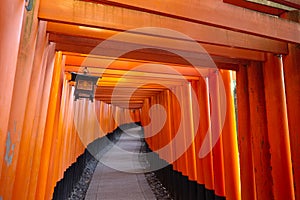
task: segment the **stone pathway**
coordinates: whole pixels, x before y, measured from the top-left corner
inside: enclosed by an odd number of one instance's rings
[[[144,172],[147,167],[147,163],[139,155],[142,143],[141,136],[142,138],[142,131],[140,126],[136,128],[129,129],[124,133],[123,133],[116,144],[114,144],[112,148],[99,158],[99,162],[96,168],[87,192],[85,199],[90,200],[153,200],[157,199],[147,181]]]

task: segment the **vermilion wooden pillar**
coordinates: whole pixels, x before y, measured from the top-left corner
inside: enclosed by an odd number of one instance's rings
[[[63,176],[64,170],[67,169],[69,158],[67,153],[69,148],[69,144],[68,146],[67,143],[69,140],[68,135],[69,137],[69,133],[68,128],[70,125],[70,121],[69,121],[71,113],[72,113],[71,101],[73,101],[73,96],[70,96],[70,86],[68,80],[66,80],[66,74],[65,76],[63,90],[63,94],[64,98],[62,101],[65,105],[63,116],[63,126],[61,127],[60,128],[63,133],[61,141],[61,147],[59,151],[58,150],[59,156],[58,154],[60,162],[61,161],[58,168],[59,181]],[[95,102],[95,106],[97,104],[96,100]],[[97,138],[96,136],[93,138]],[[96,113],[96,108],[95,111]]]
[[[251,62],[247,69],[248,75],[249,104],[250,106],[250,120],[252,140],[252,145],[255,176],[256,194],[258,200],[274,199],[273,190],[273,184],[271,172],[271,166],[270,161],[271,157],[270,152],[270,148],[268,138],[266,111],[265,100],[262,63],[257,62]]]
[[[185,102],[186,106],[186,109],[184,109],[186,113],[186,118],[185,116],[186,124],[186,135],[185,133],[186,139],[186,146],[187,150],[186,150],[188,161],[187,159],[188,163],[187,167],[189,180],[196,181],[197,181],[197,167],[196,162],[195,141],[195,124],[194,120],[198,120],[197,119],[196,115],[194,116],[193,112],[196,112],[196,110],[193,110],[192,93],[192,87],[190,81],[188,84],[184,85],[184,94],[186,94]],[[198,123],[198,122],[199,121],[195,122]]]
[[[237,80],[236,84],[237,102],[237,108],[238,112],[237,116],[238,126],[238,135],[239,155],[240,165],[241,187],[241,198],[244,200],[255,200],[256,198],[255,182],[254,173],[253,158],[251,142],[252,138],[251,139],[250,124],[250,109],[249,100],[247,70],[247,66],[243,66],[241,65],[236,73]]]
[[[78,121],[77,122],[77,126],[79,125],[80,129],[81,129],[79,133],[79,129],[75,125],[74,134],[75,135],[71,136],[75,138],[75,144],[73,148],[75,148],[70,152],[73,154],[73,158],[70,162],[70,163],[75,162],[77,158],[84,150],[84,146],[80,136],[81,135],[84,128],[83,126],[85,121],[84,119],[85,113],[85,105],[83,101],[79,101],[78,114],[78,118],[77,116]],[[106,109],[105,117],[106,115],[105,123],[107,123],[108,113],[108,104],[104,104],[106,108],[105,111]],[[104,133],[106,135],[107,132]],[[85,101],[87,101],[86,99]],[[107,131],[107,129],[105,130]],[[50,189],[49,187],[48,189]]]
[[[171,121],[172,131],[171,136],[173,140],[172,141],[172,154],[174,161],[172,166],[174,170],[179,171],[179,162],[177,159],[179,158],[178,153],[178,148],[177,148],[180,144],[178,146],[178,142],[177,142],[173,139],[175,138],[177,133],[179,130],[180,122],[179,124],[180,120],[182,114],[180,108],[179,99],[176,98],[176,87],[173,87],[171,93],[171,113],[172,117]]]
[[[170,112],[168,104],[168,90],[166,90],[161,93],[163,100],[162,105],[164,106],[166,117],[166,121],[164,127],[164,131],[163,135],[164,139],[164,144],[163,148],[165,149],[163,155],[164,153],[164,158],[169,164],[171,159],[170,155],[171,151],[170,144],[171,140],[171,136],[170,115]]]
[[[223,147],[224,162],[225,176],[226,199],[231,200],[241,200],[240,189],[240,175],[239,170],[238,147],[237,140],[236,125],[235,110],[233,96],[233,92],[231,87],[232,81],[232,72],[228,70],[221,70],[221,74],[223,81],[226,94],[226,111],[225,120],[222,131]]]
[[[168,148],[167,152],[168,151],[167,161],[171,164],[172,164],[173,158],[173,150],[174,152],[173,144],[173,140],[172,142],[173,137],[174,127],[172,125],[172,95],[171,97],[172,93],[171,94],[170,90],[166,90],[165,95],[166,100],[165,103],[167,115],[167,129],[168,133],[167,134]]]
[[[211,117],[211,122],[212,140],[216,139],[216,137],[220,134],[215,145],[213,147],[213,161],[214,177],[215,191],[216,195],[221,196],[225,196],[225,189],[224,170],[223,149],[222,137],[223,137],[220,133],[221,130],[221,116],[220,109],[219,88],[219,80],[217,75],[216,73],[218,72],[212,72],[208,78],[210,95],[212,104],[211,105],[211,110],[210,112],[212,117],[214,114],[215,118],[214,119]]]
[[[70,151],[71,157],[70,162],[75,162],[78,154],[81,150],[82,145],[78,135],[79,135],[79,132],[82,126],[82,120],[81,120],[83,115],[82,110],[83,105],[82,102],[76,101],[78,102],[74,103],[75,107],[75,111],[76,115],[74,117],[74,123],[71,138],[71,144],[73,144],[70,149]],[[103,119],[99,122],[105,122],[106,119],[105,118],[107,115],[107,104],[103,103],[102,106],[102,111],[103,113],[101,118]],[[105,132],[102,134],[105,135]],[[104,131],[106,131],[105,129]],[[102,126],[103,128],[103,125]]]
[[[34,104],[35,108],[33,109],[28,108],[30,115],[33,115],[33,119],[31,123],[26,124],[24,127],[24,131],[28,131],[31,132],[30,138],[30,142],[29,146],[30,146],[29,152],[26,152],[25,156],[29,158],[26,159],[26,164],[25,169],[31,169],[21,175],[24,176],[23,181],[27,183],[24,188],[24,184],[16,183],[14,184],[20,184],[19,186],[23,187],[24,191],[22,195],[23,198],[29,199],[28,194],[32,195],[33,192],[30,191],[31,187],[31,181],[37,177],[31,174],[34,171],[38,171],[39,165],[35,165],[37,160],[40,160],[36,153],[36,144],[40,142],[40,135],[38,131],[38,127],[43,125],[40,125],[40,120],[43,115],[41,108],[41,105],[45,102],[42,102],[42,97],[47,90],[48,89],[44,88],[46,80],[45,80],[48,75],[46,77],[47,61],[49,50],[49,43],[45,44],[45,50],[41,52],[43,52],[43,59],[41,63],[36,62],[33,64],[42,69],[39,76],[39,82],[37,83],[34,81],[30,84],[36,84],[37,86],[37,96],[32,95],[31,99],[29,100],[30,104]],[[38,61],[41,58],[37,58]],[[26,121],[27,119],[26,115],[25,117]],[[32,99],[37,98],[34,100]]]
[[[199,130],[200,134],[202,141],[201,139],[200,145],[204,144],[203,143],[203,140],[206,134],[209,134],[210,138],[210,147],[208,148],[212,149],[211,142],[211,132],[209,124],[210,120],[209,109],[209,105],[208,88],[206,82],[206,80],[202,79],[200,79],[198,83],[199,87],[199,92],[198,96],[199,100],[200,118]],[[210,190],[214,190],[214,181],[213,160],[213,154],[211,150],[204,158],[199,158],[197,159],[201,159],[203,164],[203,174],[204,178],[205,188]],[[197,156],[201,156],[198,154],[201,152],[197,151]],[[199,149],[200,151],[200,146]]]
[[[147,126],[147,128],[145,128],[145,134],[146,140],[150,148],[152,148],[152,141],[150,136],[151,134],[151,130],[150,123],[151,125],[151,120],[149,116],[149,112],[151,105],[151,99],[149,98],[147,98],[144,103],[145,105],[145,120],[146,118],[144,126]]]
[[[27,103],[28,92],[29,90],[35,52],[36,43],[37,35],[37,20],[32,13],[35,9],[34,7],[32,12],[25,11],[24,13],[19,51],[18,50],[18,55],[17,66],[15,75],[13,91],[13,95],[11,101],[11,106],[9,118],[7,137],[10,141],[7,140],[6,146],[6,153],[5,162],[3,164],[0,187],[0,196],[3,192],[3,199],[11,199],[13,191],[13,185],[15,180],[17,164],[24,164],[22,163],[18,163],[19,156],[20,144],[25,142],[21,140],[23,134],[23,130],[24,120]],[[8,53],[6,56],[10,56]],[[7,16],[4,17],[7,19]],[[28,146],[25,148],[28,149]],[[1,72],[5,74],[5,72]],[[7,79],[1,80],[3,81]]]
[[[289,130],[291,150],[291,154],[292,162],[294,183],[295,195],[296,199],[299,200],[300,198],[300,153],[300,139],[299,135],[300,131],[299,115],[300,111],[300,44],[288,44],[289,55],[283,56],[283,64],[285,84],[286,99],[288,119]],[[287,13],[283,17],[296,22],[300,23],[300,14],[299,10],[295,10]]]
[[[165,127],[166,123],[165,123],[161,125],[161,130],[156,133],[157,134],[155,140],[157,141],[155,142],[158,148],[156,149],[158,150],[157,153],[159,154],[160,158],[165,159],[164,155],[165,154],[159,151],[165,146],[165,139],[166,137],[164,136],[165,132]],[[156,101],[159,106],[161,106],[162,107],[158,108],[156,112],[157,116],[156,116],[159,121],[161,122],[162,120],[162,113],[164,109],[163,102],[163,100],[162,93],[160,93],[156,95]]]
[[[155,120],[150,118],[150,121],[149,121],[151,125],[149,127],[148,132],[150,137],[149,138],[149,148],[150,146],[151,150],[155,150],[155,143],[152,136],[154,135],[153,130],[153,126],[152,122],[153,124],[152,120]],[[155,109],[152,107],[155,103],[155,101],[154,96],[151,96],[149,100],[149,105],[148,114],[150,117],[150,109]]]
[[[149,125],[149,98],[146,98],[144,101],[141,113],[141,122],[142,126],[145,127]],[[149,137],[149,132],[144,128],[144,133],[145,140],[149,145],[149,140],[148,135]]]
[[[267,54],[267,60],[264,65],[264,82],[265,86],[266,108],[267,112],[268,132],[270,146],[271,156],[272,173],[274,188],[274,198],[279,200],[280,199],[294,199],[294,193],[292,171],[291,156],[289,135],[288,126],[286,105],[285,96],[283,73],[283,68],[281,58],[272,54]]]
[[[300,49],[299,45],[289,44],[289,54],[283,58],[283,62],[285,82],[285,87],[287,107],[288,120],[289,130],[291,149],[291,154],[294,180],[295,196],[297,200],[300,199],[300,155],[300,139],[299,135],[300,131],[299,115],[300,111],[300,55]]]
[[[180,153],[183,152],[184,152],[180,158],[179,158],[181,166],[181,171],[183,175],[188,177],[188,173],[189,159],[187,151],[188,147],[187,146],[187,137],[188,131],[189,131],[187,126],[189,126],[189,125],[186,118],[187,118],[188,108],[188,99],[186,95],[186,91],[184,87],[187,87],[183,85],[180,85],[178,89],[180,97],[181,104],[181,108],[183,117],[178,123],[182,123],[183,126],[181,131],[184,131],[181,133],[183,133],[179,144],[180,146],[181,147],[176,149],[180,149]]]
[[[152,138],[151,136],[152,144],[152,150],[155,151],[158,149],[159,149],[159,144],[157,140],[158,138],[159,133],[159,129],[156,129],[154,132],[154,128],[153,124],[156,124],[154,123],[150,123],[152,124],[151,131]],[[152,110],[154,114],[154,115],[158,113],[157,109],[158,108],[154,106],[157,104],[158,104],[158,100],[157,96],[152,96],[151,98],[151,102]],[[158,118],[151,119],[151,121],[154,120],[159,120],[158,116],[153,116]]]
[[[173,154],[176,160],[174,166],[175,170],[183,173],[185,171],[185,163],[186,161],[185,156],[184,152],[185,144],[184,136],[182,132],[184,131],[184,125],[181,119],[182,119],[184,114],[182,111],[182,100],[180,86],[176,86],[174,89],[173,104],[173,121],[174,127],[178,127],[173,134],[174,137],[179,137],[175,140],[173,140],[174,146],[174,154]],[[182,135],[180,137],[179,133],[180,134]]]
[[[17,61],[18,54],[21,35],[22,22],[25,2],[22,0],[12,2],[9,0],[2,0],[0,8],[0,48],[0,88],[0,111],[1,109],[0,119],[0,178],[2,169],[3,161],[5,161],[5,156],[7,135],[8,124],[13,92],[14,83]],[[0,191],[0,198],[2,194]],[[11,154],[7,155],[11,157]]]
[[[27,194],[29,185],[30,173],[31,164],[33,159],[33,155],[35,140],[34,134],[37,132],[33,130],[33,126],[35,118],[35,113],[37,108],[39,92],[39,87],[43,81],[46,65],[43,65],[44,53],[47,46],[48,41],[46,35],[46,22],[41,22],[39,25],[39,33],[37,42],[36,47],[36,52],[34,58],[32,75],[31,76],[29,91],[24,120],[23,131],[20,144],[20,150],[18,162],[16,170],[16,175],[14,183],[13,195],[12,199],[19,199],[24,198],[24,194]]]
[[[49,164],[51,153],[51,149],[52,137],[56,113],[57,105],[57,99],[59,88],[61,76],[60,77],[61,71],[62,54],[61,52],[57,52],[55,62],[51,88],[49,105],[48,106],[47,118],[44,136],[43,140],[42,153],[38,178],[38,181],[36,195],[36,199],[44,199],[46,194],[47,177],[49,168]]]
[[[186,155],[184,151],[185,150],[184,125],[185,125],[182,119],[183,117],[184,119],[183,107],[182,109],[183,104],[182,95],[182,86],[176,86],[174,92],[177,96],[175,97],[174,98],[175,101],[178,100],[179,105],[175,107],[174,113],[180,113],[180,115],[173,115],[174,123],[176,123],[176,125],[180,125],[179,129],[175,133],[178,138],[177,140],[174,140],[174,143],[175,157],[179,159],[176,160],[176,169],[184,175],[186,176],[186,162],[187,160]]]
[[[159,97],[159,101],[164,110],[160,110],[162,113],[158,115],[162,116],[163,115],[163,112],[165,112],[166,118],[166,120],[160,133],[159,134],[159,148],[160,146],[158,153],[159,154],[161,158],[170,163],[171,161],[172,156],[171,155],[171,130],[171,116],[170,111],[171,113],[170,106],[167,101],[169,93],[168,94],[169,91],[167,90],[162,92],[158,95]]]
[[[57,174],[55,174],[55,171],[57,166],[59,162],[57,157],[56,156],[57,151],[59,147],[60,142],[58,142],[59,138],[58,128],[59,124],[60,108],[60,104],[61,98],[60,93],[61,95],[61,89],[59,89],[58,94],[59,94],[57,98],[57,106],[55,115],[55,119],[53,128],[52,137],[52,141],[50,153],[49,165],[48,169],[46,182],[47,182],[45,195],[45,199],[51,199],[54,189],[55,180],[57,180]]]
[[[81,126],[81,130],[78,134],[79,137],[81,142],[84,144],[88,144],[88,134],[89,134],[92,133],[89,130],[89,126],[88,128],[87,123],[89,119],[88,111],[89,105],[89,101],[86,100],[88,99],[85,99],[81,101],[80,100],[81,106],[82,104],[80,118]],[[108,117],[110,117],[110,114],[111,110],[109,105],[108,110]],[[90,133],[86,134],[81,134],[85,132],[85,131],[89,132]],[[109,120],[107,123],[109,127]]]
[[[201,130],[200,125],[204,126],[203,127],[203,129],[207,130],[208,126],[206,120],[206,123],[200,120],[202,119],[207,120],[207,118],[202,115],[201,110],[200,97],[200,93],[201,95],[204,94],[200,92],[199,87],[198,81],[192,81],[191,84],[193,90],[194,90],[197,97],[196,102],[193,101],[193,107],[195,106],[199,106],[199,113],[195,113],[198,114],[199,114],[200,117],[198,122],[196,122],[195,121],[195,126],[196,124],[197,123],[198,127],[198,129],[196,133],[194,141],[195,141],[195,150],[194,148],[195,153],[196,167],[197,165],[196,171],[197,169],[197,183],[200,184],[204,185],[205,183],[204,175],[204,171],[203,159],[200,159],[199,156],[200,146],[202,141],[204,137],[202,136],[205,134],[201,134]],[[193,108],[193,112],[195,110],[197,110]],[[200,80],[203,81],[203,79]],[[209,173],[207,172],[205,172],[205,173]]]
[[[33,126],[33,132],[36,132],[36,135],[33,136],[34,140],[34,148],[32,165],[30,174],[29,188],[27,196],[27,199],[34,199],[35,197],[39,170],[42,153],[42,147],[45,127],[46,123],[48,106],[51,87],[51,82],[53,74],[53,69],[54,65],[53,64],[55,53],[55,44],[50,44],[47,49],[46,57],[44,61],[43,65],[46,65],[46,69],[43,76],[43,81],[39,89],[39,94],[40,94],[38,98],[39,100],[37,105],[37,109],[35,113],[36,119]]]
[[[57,168],[60,162],[59,157],[59,151],[61,144],[62,138],[62,133],[60,129],[62,125],[63,110],[66,102],[62,92],[63,88],[64,76],[63,72],[64,68],[64,61],[65,57],[63,57],[60,66],[61,73],[60,74],[59,88],[57,92],[58,93],[56,102],[57,102],[56,114],[55,119],[54,127],[52,135],[51,153],[48,173],[46,191],[46,199],[52,198],[52,193],[53,195],[55,185],[58,179],[58,172]]]

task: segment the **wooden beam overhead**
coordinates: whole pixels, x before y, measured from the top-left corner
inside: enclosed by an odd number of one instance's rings
[[[300,1],[298,0],[268,0],[279,4],[280,4],[290,7],[298,9],[300,9]]]
[[[164,79],[157,80],[153,79],[149,80],[140,80],[141,78],[132,79],[124,78],[119,78],[121,79],[116,79],[110,80],[112,79],[106,79],[98,81],[98,85],[101,85],[107,83],[114,84],[117,86],[121,84],[126,84],[130,85],[130,84],[135,85],[138,87],[140,85],[142,85],[150,83],[154,83],[156,82],[162,85],[170,86],[171,85],[181,85],[185,82],[182,80],[162,80]],[[187,81],[186,79],[185,81]]]
[[[232,47],[243,49],[247,49],[259,51],[287,54],[287,46],[285,43],[259,37],[235,32],[226,30],[228,32],[223,32],[222,29],[212,27],[217,30],[211,31],[207,30],[199,30],[195,29],[199,24],[194,24],[189,26],[192,29],[197,33],[191,32],[196,35],[188,35],[191,37],[202,45],[206,50],[209,46],[213,47],[217,45],[233,48]],[[164,38],[151,35],[143,35],[135,33],[129,32],[123,32],[121,31],[96,28],[61,23],[49,22],[47,24],[47,32],[52,33],[52,37],[50,34],[50,40],[55,39],[55,35],[69,36],[78,37],[83,37],[93,39],[98,39],[98,41],[86,40],[87,44],[93,46],[97,45],[104,40],[110,39],[111,40],[116,42],[116,44],[121,44],[119,42],[124,43],[124,41],[121,41],[117,38],[111,39],[111,37],[122,32],[122,34],[135,39],[130,41],[133,44],[148,45],[152,46],[156,43],[156,47],[171,47],[169,46],[159,46],[165,44],[161,42],[164,41],[169,43],[167,44],[178,42],[175,38]],[[72,43],[72,39],[69,39],[64,42],[67,43]],[[178,45],[173,45],[172,48],[180,47]],[[80,40],[75,42],[81,42],[85,40],[85,39]],[[200,39],[197,37],[208,37],[206,38]],[[68,38],[62,38],[61,42],[63,40]]]
[[[98,86],[96,90],[96,93],[101,93],[106,95],[110,95],[114,92],[118,93],[116,94],[122,96],[122,95],[126,96],[131,95],[127,92],[134,90],[134,95],[144,95],[155,94],[162,91],[166,89],[167,88],[160,88],[149,90],[148,90],[141,88],[126,88],[128,89],[120,88],[111,88],[102,86]]]
[[[143,104],[143,102],[134,102],[130,103],[126,102],[117,102],[103,101],[108,104],[112,104],[122,108],[126,108],[137,109],[141,108]],[[96,100],[100,100],[98,99],[96,98]]]
[[[89,59],[88,63],[84,63],[84,61],[86,57],[84,56],[68,56],[67,55],[65,64],[68,66],[68,65],[75,66],[80,66],[85,65],[85,66],[103,69],[109,69],[122,70],[138,72],[151,73],[155,74],[156,73],[169,75],[192,76],[200,76],[199,71],[200,71],[202,76],[206,76],[208,74],[208,70],[211,69],[206,67],[200,68],[198,72],[195,67],[192,67],[187,65],[181,66],[183,65],[166,65],[169,67],[165,67],[159,63],[150,66],[146,66],[142,68],[140,67],[143,63],[137,61],[131,60],[130,61],[126,60],[116,60],[112,62],[111,61],[113,60],[106,60],[110,58],[108,58],[94,57]],[[104,67],[107,66],[107,62],[110,62],[109,66],[106,68]]]
[[[97,2],[103,4],[112,5],[126,8],[130,7],[132,9],[158,14],[164,16],[170,16],[174,18],[181,19],[223,28],[230,30],[235,30],[241,32],[265,37],[288,42],[300,44],[300,24],[279,18],[275,18],[265,14],[228,5],[219,0],[200,0],[202,1],[195,0],[188,3],[178,0],[167,1],[163,3],[159,0],[146,1],[128,0],[93,0],[93,2]],[[298,4],[299,0],[277,0],[280,1],[285,1],[290,3],[295,2]]]
[[[142,108],[143,104],[131,104],[128,106],[129,105],[116,104],[112,104],[114,105],[121,108],[128,109],[138,109]],[[110,104],[112,103],[106,102],[104,103]]]
[[[287,53],[287,48],[285,43],[256,36],[254,35],[260,35],[254,31],[253,35],[246,34],[233,31],[238,30],[238,26],[247,26],[248,21],[242,23],[236,21],[240,19],[233,8],[231,9],[233,17],[227,21],[233,21],[239,24],[233,24],[232,30],[228,30],[212,26],[220,26],[218,25],[210,24],[211,26],[206,25],[200,21],[195,23],[188,19],[175,19],[176,15],[171,17],[148,13],[143,11],[124,8],[114,6],[108,5],[88,3],[83,1],[63,0],[54,0],[52,1],[42,0],[39,14],[39,18],[47,21],[58,22],[69,24],[79,25],[78,29],[83,26],[92,27],[96,27],[104,29],[117,30],[121,31],[143,27],[157,27],[171,29],[187,35],[196,41],[206,43],[224,46],[242,48],[268,52]],[[178,0],[171,3],[167,6],[163,6],[166,8],[174,7],[174,12],[181,9],[187,17],[192,14],[204,12],[199,19],[206,13],[211,20],[219,16],[222,11],[216,11],[216,8],[211,8],[211,11],[206,8],[212,6],[208,4],[198,6],[199,1],[194,3],[196,5],[184,3]],[[54,27],[50,25],[47,31],[55,32],[59,32],[64,29],[60,27]],[[93,29],[88,30],[97,32],[89,35],[102,35],[101,31]],[[79,32],[69,32],[69,34],[81,34],[88,31],[83,29]],[[289,22],[284,21],[283,26],[288,28],[294,24],[290,25]],[[159,2],[153,3],[157,5],[157,10],[164,3]],[[263,29],[266,29],[265,23],[257,20],[258,25],[263,24]],[[151,5],[152,1],[147,3],[143,1],[137,4],[142,4]],[[183,8],[193,5],[190,10]],[[246,20],[251,20],[255,12]],[[263,16],[268,21],[272,21],[267,16]],[[295,27],[289,29],[294,33]],[[269,37],[267,33],[262,35],[264,37]],[[108,36],[110,33],[103,33],[104,36]],[[127,4],[135,4],[128,1]],[[210,12],[218,12],[218,15]],[[274,21],[271,25],[278,20],[271,19]],[[254,25],[251,30],[257,28]],[[274,29],[270,35],[274,35]],[[273,36],[277,39],[282,40],[282,38],[277,38]],[[209,4],[215,4],[213,1]]]
[[[156,91],[160,90],[161,91],[165,89],[166,89],[166,87],[156,84],[152,84],[150,85],[151,84],[147,85],[141,86],[137,88],[140,91]],[[102,90],[111,90],[116,88],[113,86],[98,86],[97,89]],[[123,91],[127,89],[131,89],[134,87],[128,87],[120,85],[122,86],[118,87],[119,90]],[[136,88],[135,86],[134,88]]]
[[[187,65],[167,65],[163,63],[157,63],[159,64],[143,68],[134,68],[143,64],[138,61],[134,60],[117,60],[110,64],[108,68],[104,68],[106,61],[104,60],[111,58],[93,57],[93,62],[89,62],[89,70],[92,74],[99,76],[106,75],[104,74],[122,75],[126,73],[126,76],[135,76],[156,78],[173,79],[198,80],[200,76],[207,77],[211,69],[218,69],[216,68],[199,68],[198,71],[195,67]],[[77,72],[84,63],[85,55],[77,55],[68,54],[66,57],[66,63],[65,72]],[[219,69],[238,70],[238,66],[235,64],[227,64],[215,63]],[[171,67],[174,70],[170,70]],[[130,70],[130,72],[127,71]]]
[[[149,80],[161,80],[159,79],[168,80],[176,80],[180,79],[191,80],[199,80],[199,76],[186,76],[169,74],[157,73],[145,72],[131,71],[129,72],[125,70],[108,69],[94,68],[89,68],[89,71],[91,75],[96,76],[119,78],[125,77],[126,78],[136,78],[136,77],[140,79],[143,78]],[[66,71],[64,72],[75,72],[80,71],[80,67],[78,66],[70,66],[66,65],[64,70]]]
[[[145,98],[149,97],[149,95],[141,94],[137,95],[135,94],[131,96],[123,94],[123,95],[118,94],[118,95],[113,98],[123,99],[127,99],[129,98],[134,99],[138,99],[143,100]],[[99,94],[98,92],[95,96],[97,97],[106,98],[112,99],[112,98],[111,94],[107,94],[103,93],[102,92],[101,90]]]
[[[212,55],[210,56],[218,66],[220,64],[232,64],[234,65],[241,64],[245,64],[249,63],[249,60],[258,61],[265,61],[264,53],[247,50],[217,46],[213,47],[207,47],[206,49],[210,52],[215,52],[215,54],[220,56],[216,56]],[[184,65],[188,65],[183,59],[177,58],[174,60],[170,60],[171,56],[164,55],[164,57],[149,53],[142,51],[135,51],[128,54],[124,55],[120,58],[132,59],[131,60],[135,59],[140,62],[160,62],[161,64]],[[61,51],[71,53],[73,52],[88,55],[92,51],[93,47],[84,46],[80,46],[67,44],[57,43],[55,46],[57,51]],[[222,65],[220,67],[222,70]],[[109,49],[106,51],[110,51]],[[234,70],[236,69],[231,69]]]
[[[125,86],[125,87],[132,88],[138,88],[144,85],[140,84],[142,85],[138,85],[137,83],[122,83],[118,84],[114,82],[100,82],[99,84],[98,82],[98,86],[107,87],[107,86],[111,86],[119,88],[119,87],[121,88]],[[169,88],[174,86],[178,86],[182,84],[176,83],[173,82],[173,83],[169,82],[171,83],[161,83],[164,84],[165,88]]]
[[[65,35],[50,34],[49,41],[57,43],[56,50],[62,51],[75,52],[85,54],[94,54],[93,50],[97,47],[97,52],[101,52],[102,56],[106,56],[111,57],[117,54],[117,52],[121,50],[125,50],[130,46],[137,45],[137,43],[127,43],[120,41],[114,42],[110,42],[108,47],[107,42],[104,49],[100,44],[105,40],[99,39],[78,37]],[[126,54],[121,56],[130,59],[135,59],[140,60],[170,63],[177,64],[187,64],[187,61],[173,54],[173,56],[170,52],[176,52],[181,53],[185,55],[192,56],[200,56],[188,49],[176,48],[180,46],[174,46],[171,48],[169,44],[165,44],[164,41],[167,39],[155,37],[156,41],[151,44],[157,44],[157,46],[148,46],[152,49],[139,49]],[[229,62],[233,63],[240,62],[239,59],[261,61],[265,61],[264,53],[251,50],[241,49],[229,47],[212,45],[210,44],[201,44],[202,48],[204,48],[208,55],[218,62]],[[183,43],[180,47],[188,46]],[[169,53],[168,51],[161,49],[169,49]],[[226,57],[227,59],[222,60],[223,57]]]
[[[103,76],[99,81],[116,82],[126,82],[131,83],[129,82],[136,83],[146,83],[150,81],[153,81],[153,83],[166,82],[183,82],[188,80],[181,78],[173,78],[173,79],[161,77],[156,77],[138,76],[128,76],[124,75],[124,76],[115,77],[109,76]],[[142,79],[144,80],[141,80]]]
[[[228,3],[234,5],[249,9],[254,10],[265,13],[273,15],[277,15],[278,16],[282,14],[287,11],[282,9],[271,7],[264,5],[262,5],[255,3],[244,0],[223,0],[224,3]]]
[[[157,94],[158,93],[153,93],[145,95],[146,94],[140,95],[124,96],[117,95],[115,96],[110,96],[105,94],[99,93],[98,93],[95,95],[98,99],[98,97],[104,99],[120,100],[130,100],[128,99],[135,100],[142,100],[149,97]]]
[[[124,99],[120,98],[106,98],[99,96],[95,97],[99,100],[108,102],[113,103],[127,103],[125,102],[132,103],[143,103],[144,101],[144,99],[142,98],[122,98]]]
[[[282,9],[286,11],[291,11],[295,10],[294,8],[286,6],[285,5],[274,2],[267,0],[246,0],[246,1],[255,3],[256,4],[260,6],[261,5],[267,6],[273,8],[278,8]]]
[[[287,54],[287,45],[283,42],[276,41],[264,38],[235,32],[226,30],[228,32],[222,32],[222,29],[218,28],[214,28],[217,30],[211,31],[203,29],[201,33],[197,28],[198,24],[194,24],[189,27],[198,32],[193,35],[188,35],[203,46],[203,48],[207,49],[206,47],[213,46],[211,47],[217,46],[215,45],[233,48],[232,47],[243,49],[246,49],[258,51]],[[122,32],[122,34],[135,38],[131,43],[146,44],[154,45],[153,40],[162,39],[166,40],[166,38],[156,37],[158,36],[143,35],[135,33],[129,32],[125,32],[114,30],[84,26],[52,22],[51,21],[47,23],[47,31],[53,34],[87,38],[103,40],[109,39],[113,36]],[[115,37],[114,41],[119,42],[125,42],[119,40]],[[209,37],[207,38],[199,39],[198,37]],[[155,44],[161,45],[160,41]],[[175,38],[173,38],[174,43],[175,42]],[[172,47],[176,48],[177,46]]]

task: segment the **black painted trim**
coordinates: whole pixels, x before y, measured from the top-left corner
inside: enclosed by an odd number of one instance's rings
[[[226,200],[226,197],[221,197],[216,195],[214,191],[215,190],[210,190],[205,188],[205,185],[201,184],[199,184],[195,181],[193,181],[189,180],[187,176],[185,176],[180,172],[173,170],[173,166],[169,163],[167,166],[154,172],[160,181],[172,196],[175,200]],[[160,162],[166,162],[165,160],[161,159],[157,153],[153,152],[153,155],[154,154],[148,161],[151,166],[151,162],[155,163]],[[152,151],[146,143],[148,153]]]

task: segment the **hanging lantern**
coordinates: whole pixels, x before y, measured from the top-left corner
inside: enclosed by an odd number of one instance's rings
[[[71,81],[74,81],[75,83],[75,89],[74,94],[75,100],[74,98],[75,102],[77,99],[86,98],[92,101],[93,103],[94,97],[95,89],[97,85],[98,79],[102,77],[99,77],[88,75],[88,71],[86,66],[83,71],[83,73],[78,73],[72,72],[71,75],[72,76]]]

